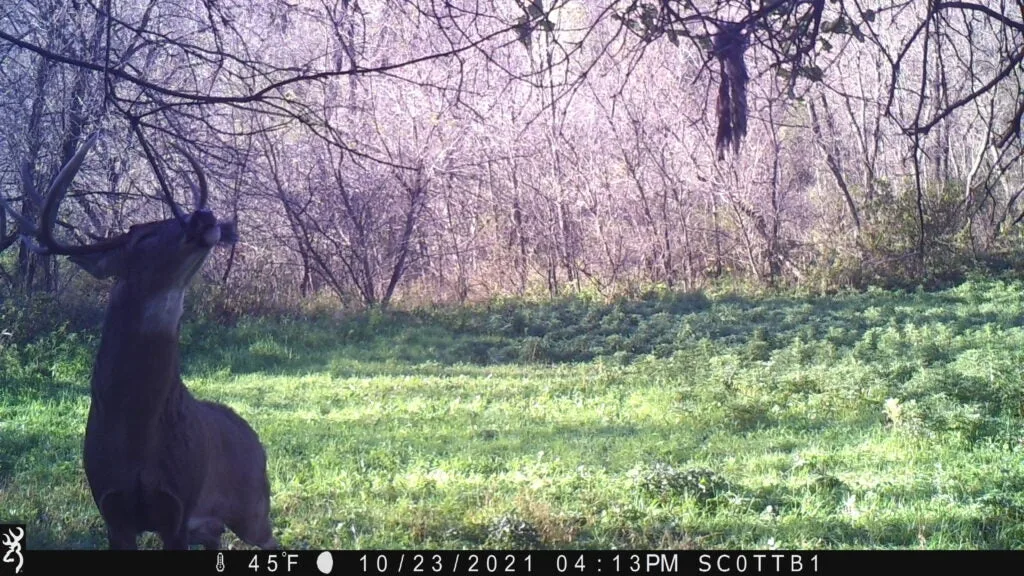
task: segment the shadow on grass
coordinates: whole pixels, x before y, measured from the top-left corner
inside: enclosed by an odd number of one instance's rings
[[[966,284],[938,292],[867,291],[824,297],[779,296],[754,299],[733,294],[711,297],[696,293],[652,293],[643,297],[604,302],[578,297],[565,297],[547,302],[503,301],[463,307],[359,313],[342,319],[323,316],[289,317],[244,317],[231,327],[185,316],[181,341],[184,376],[225,371],[235,374],[263,373],[269,375],[293,376],[328,370],[339,376],[474,375],[474,369],[508,365],[547,365],[586,362],[601,358],[621,365],[645,356],[664,358],[704,344],[723,351],[741,350],[752,360],[767,360],[772,353],[798,342],[823,342],[845,351],[871,338],[868,332],[936,324],[958,334],[988,326],[1003,329],[1024,325],[1024,303],[1017,283],[992,281]],[[90,365],[98,342],[94,337],[80,339],[72,345],[84,349]],[[88,367],[78,369],[77,381],[87,385]],[[14,357],[9,361],[17,365],[27,359]],[[95,337],[98,325],[88,333]]]
[[[548,302],[506,302],[451,309],[372,312],[341,319],[320,318],[245,318],[232,327],[186,321],[182,339],[184,368],[188,374],[226,370],[234,374],[258,373],[287,376],[329,371],[338,376],[474,375],[477,369],[506,365],[546,365],[585,362],[603,358],[620,365],[648,355],[663,358],[702,345],[743,351],[753,360],[767,360],[773,352],[798,342],[825,342],[842,352],[864,342],[870,331],[939,324],[957,334],[989,326],[1000,330],[1024,324],[1022,299],[996,309],[982,309],[982,304],[998,295],[986,293],[986,286],[935,292],[885,292],[876,290],[825,297],[780,297],[753,299],[729,294],[712,300],[700,294],[670,293],[608,303],[568,297]]]
[[[38,378],[31,378],[26,380],[12,381],[0,386],[0,404],[20,405],[26,403],[36,402],[59,407],[63,404],[73,404],[84,400],[88,401],[90,390],[88,379],[84,378],[74,381],[62,380],[49,380]]]

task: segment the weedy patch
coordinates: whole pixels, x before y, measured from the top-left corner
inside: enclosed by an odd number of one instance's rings
[[[487,545],[499,548],[534,548],[541,544],[542,540],[539,531],[530,523],[514,515],[502,515],[489,526]]]
[[[664,462],[656,462],[631,472],[639,487],[645,492],[658,498],[668,498],[676,496],[692,498],[702,505],[707,505],[721,498],[730,491],[730,484],[717,473],[712,470],[703,468],[680,470]]]

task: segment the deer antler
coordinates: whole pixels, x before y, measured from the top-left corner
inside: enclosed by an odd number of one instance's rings
[[[67,245],[56,240],[53,234],[59,208],[73,179],[79,170],[86,156],[98,138],[98,134],[92,134],[61,169],[51,183],[45,195],[41,197],[30,182],[24,186],[31,199],[44,202],[38,226],[24,215],[13,209],[8,200],[0,195],[0,210],[7,210],[19,227],[18,232],[30,250],[40,254],[67,255],[81,255],[99,252],[123,245],[128,238],[120,236],[85,245]],[[159,164],[149,144],[136,125],[134,130],[154,170],[165,198],[178,222],[184,224],[186,220],[184,213],[175,201]],[[197,176],[198,185],[188,181],[193,193],[196,211],[205,209],[209,198],[208,181],[203,168],[191,153],[183,147],[174,145],[177,150],[183,154]],[[31,177],[31,172],[27,166],[22,166],[23,178]],[[29,237],[35,237],[39,245],[32,243]]]
[[[184,215],[174,199],[171,191],[167,183],[159,164],[148,143],[137,123],[133,123],[132,128],[138,138],[143,150],[153,169],[166,201],[170,208],[176,220],[183,224],[185,223],[185,219]]]
[[[198,187],[189,180],[189,184],[193,192],[194,203],[196,210],[201,210],[205,208],[208,200],[208,184],[205,173],[200,165],[188,150],[175,144],[174,148],[184,155],[187,160],[196,174],[199,183]]]
[[[85,157],[98,138],[98,134],[92,134],[61,169],[52,181],[44,197],[45,201],[40,218],[41,222],[38,227],[26,217],[13,209],[6,200],[0,197],[0,203],[19,225],[21,237],[26,240],[26,244],[32,251],[42,254],[81,255],[107,250],[122,244],[125,239],[117,238],[89,245],[72,246],[61,243],[53,237],[53,230],[57,217],[59,206],[65,197],[71,182],[83,163]],[[42,246],[36,246],[28,242],[28,236],[34,236]]]

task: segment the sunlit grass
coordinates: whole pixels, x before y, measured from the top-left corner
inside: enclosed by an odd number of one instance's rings
[[[1019,548],[1024,533],[1024,285],[986,279],[934,294],[873,291],[826,298],[713,298],[665,294],[609,304],[570,299],[547,304],[514,302],[431,312],[362,315],[346,319],[242,319],[234,328],[187,320],[183,341],[187,383],[198,397],[227,402],[255,426],[268,450],[276,533],[287,548],[632,547],[750,547],[821,548]],[[94,335],[57,334],[31,345],[7,345],[0,353],[0,521],[27,521],[29,548],[104,547],[104,530],[85,483],[80,463]]]

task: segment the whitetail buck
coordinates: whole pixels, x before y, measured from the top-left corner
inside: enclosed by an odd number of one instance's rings
[[[95,503],[106,524],[111,549],[136,549],[139,533],[157,532],[165,549],[183,549],[194,543],[217,550],[226,526],[244,542],[262,548],[277,548],[269,516],[270,500],[265,452],[254,430],[230,408],[194,398],[180,377],[179,334],[185,288],[206,260],[214,246],[237,240],[235,223],[219,221],[206,207],[208,192],[203,170],[189,153],[180,148],[198,177],[198,186],[192,185],[196,210],[186,216],[176,204],[161,176],[161,186],[175,216],[171,219],[134,225],[124,234],[89,245],[67,245],[56,241],[52,233],[59,206],[69,185],[96,139],[93,135],[55,177],[46,196],[39,227],[7,207],[25,232],[38,238],[37,252],[64,255],[97,278],[115,277],[91,380],[91,401],[84,441],[84,468]]]

